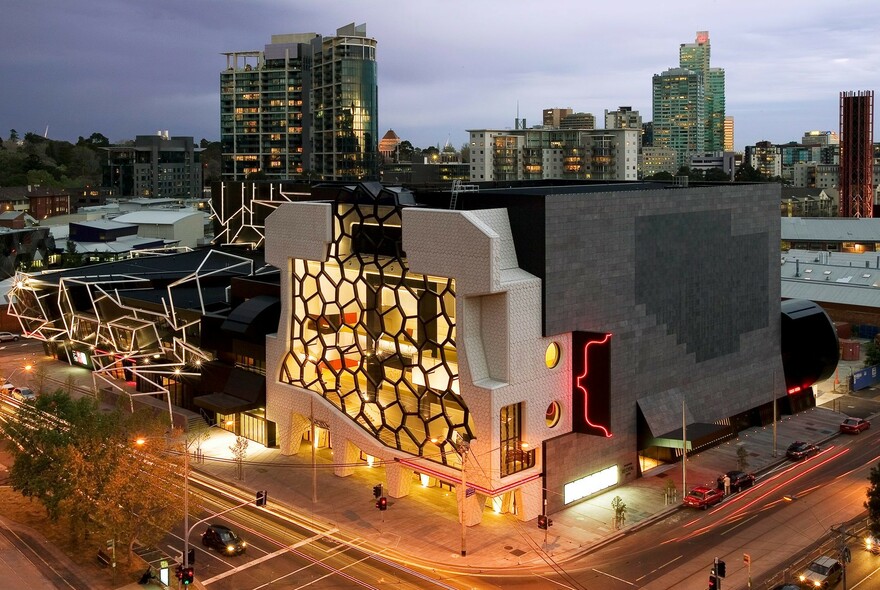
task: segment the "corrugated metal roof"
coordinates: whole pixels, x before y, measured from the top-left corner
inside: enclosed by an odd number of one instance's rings
[[[860,254],[822,252],[799,250],[791,250],[781,255],[781,295],[785,298],[801,298],[817,302],[880,308],[880,254],[875,252]]]
[[[131,224],[173,224],[185,218],[195,215],[202,215],[190,209],[184,210],[148,210],[131,212],[115,217],[114,221]]]

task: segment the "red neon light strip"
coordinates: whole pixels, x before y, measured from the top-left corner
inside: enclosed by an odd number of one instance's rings
[[[510,483],[500,488],[490,489],[468,482],[467,486],[475,489],[485,495],[492,496],[496,496],[516,487],[520,486],[540,478],[541,474],[539,473],[518,481]],[[448,482],[452,480],[448,475],[425,466],[424,464],[417,463],[401,458],[398,462],[421,473],[425,473]]]
[[[588,350],[591,344],[604,344],[608,342],[612,334],[605,334],[605,338],[601,341],[595,340],[588,342],[584,348],[584,373],[577,378],[576,387],[583,392],[584,400],[584,419],[589,426],[599,429],[604,432],[606,438],[610,438],[613,436],[606,427],[591,422],[588,416],[588,393],[585,387],[581,386],[581,381],[588,375]]]

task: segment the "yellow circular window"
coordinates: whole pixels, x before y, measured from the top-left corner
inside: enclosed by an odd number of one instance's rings
[[[547,348],[545,354],[545,363],[548,368],[555,368],[558,364],[560,360],[560,348],[559,344],[555,342],[551,342]]]
[[[547,408],[545,415],[545,419],[546,425],[550,428],[555,427],[559,423],[561,416],[561,408],[558,402],[554,401],[553,400]]]

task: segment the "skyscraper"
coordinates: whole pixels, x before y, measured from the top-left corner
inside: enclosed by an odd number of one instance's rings
[[[847,217],[868,218],[873,216],[873,99],[874,95],[873,91],[840,92],[840,145],[839,186],[840,194],[839,217]]]
[[[704,130],[706,135],[705,146],[706,151],[713,152],[722,151],[724,147],[725,91],[725,73],[723,69],[710,67],[711,48],[708,31],[698,31],[694,43],[680,45],[679,55],[680,59],[679,67],[700,73],[703,77],[704,97],[706,102]]]
[[[734,116],[724,116],[724,146],[723,151],[734,151]]]
[[[221,74],[221,139],[223,154],[223,177],[228,180],[242,180],[250,174],[260,174],[270,179],[307,178],[325,180],[373,179],[378,177],[377,71],[375,58],[376,40],[366,37],[366,26],[351,24],[338,29],[335,37],[326,37],[313,33],[274,35],[264,50],[226,53],[227,67]]]
[[[725,73],[723,69],[710,67],[711,48],[708,31],[698,31],[694,43],[681,44],[679,54],[679,68],[671,69],[653,77],[654,146],[671,147],[677,151],[679,165],[685,165],[689,154],[696,152],[719,152],[724,150],[725,102]],[[699,139],[694,136],[698,133],[703,136]]]
[[[653,77],[652,99],[653,109],[653,146],[658,147],[666,147],[675,149],[678,167],[686,165],[688,155],[692,153],[701,153],[705,151],[705,113],[704,86],[702,82],[702,75],[689,69],[673,68]]]

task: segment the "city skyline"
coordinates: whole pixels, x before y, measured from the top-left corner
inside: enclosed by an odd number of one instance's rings
[[[880,65],[880,46],[870,25],[880,14],[880,6],[868,0],[849,1],[847,10],[815,0],[799,3],[796,12],[785,6],[745,1],[732,11],[727,3],[679,1],[674,20],[656,3],[634,2],[623,12],[616,8],[563,1],[551,11],[525,2],[444,5],[443,10],[416,4],[397,6],[389,2],[362,4],[269,0],[235,3],[158,1],[146,4],[124,0],[110,6],[87,0],[68,5],[36,0],[4,7],[9,28],[0,39],[0,61],[5,81],[0,87],[0,134],[6,139],[11,129],[72,141],[98,131],[114,142],[167,129],[173,135],[220,140],[218,73],[226,66],[221,53],[231,48],[261,50],[270,35],[309,31],[327,36],[348,23],[366,24],[369,36],[377,40],[380,136],[390,129],[419,147],[449,143],[457,148],[467,141],[467,128],[512,128],[517,117],[538,126],[544,108],[566,107],[600,116],[624,104],[640,111],[644,121],[651,121],[651,77],[677,65],[679,45],[693,42],[695,31],[708,30],[712,40],[712,61],[726,70],[727,115],[735,117],[737,150],[763,140],[779,143],[798,141],[806,130],[839,130],[839,92],[873,90]]]

